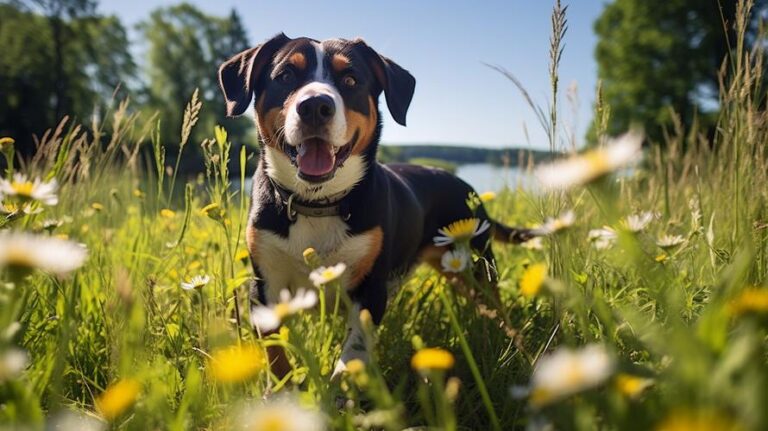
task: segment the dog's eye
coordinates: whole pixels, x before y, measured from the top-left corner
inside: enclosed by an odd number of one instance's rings
[[[342,79],[343,84],[348,87],[355,87],[357,84],[357,80],[353,75],[349,74],[345,75]]]
[[[294,77],[293,71],[290,69],[286,69],[278,75],[275,79],[276,80],[281,83],[286,84],[292,82],[292,81]]]

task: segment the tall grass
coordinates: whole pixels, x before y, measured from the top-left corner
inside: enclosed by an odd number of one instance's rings
[[[333,382],[330,377],[344,332],[343,312],[329,303],[322,310],[288,317],[281,332],[259,340],[248,327],[247,287],[253,274],[244,253],[245,191],[232,191],[227,167],[230,155],[244,165],[250,151],[233,154],[223,128],[202,144],[204,174],[186,181],[183,198],[174,197],[175,169],[167,170],[163,144],[157,140],[158,118],[139,119],[126,103],[118,104],[106,122],[86,129],[65,120],[41,138],[36,156],[13,170],[59,182],[59,203],[38,214],[5,213],[0,229],[73,240],[86,244],[90,255],[82,268],[65,277],[5,268],[0,274],[1,357],[19,347],[28,353],[28,364],[20,374],[0,365],[0,428],[40,429],[76,415],[98,419],[90,425],[114,429],[229,429],[241,427],[252,402],[291,394],[302,409],[320,411],[331,429],[398,429],[422,425],[445,429],[517,429],[553,426],[557,429],[768,429],[767,302],[766,210],[767,174],[762,49],[743,46],[749,2],[742,3],[734,54],[725,64],[720,93],[721,113],[713,143],[698,128],[669,130],[666,145],[649,147],[643,164],[628,175],[604,178],[587,186],[543,196],[524,190],[508,190],[486,205],[491,215],[511,224],[535,224],[568,208],[576,211],[577,224],[544,239],[542,250],[495,245],[501,306],[489,306],[488,286],[468,281],[480,295],[460,295],[461,286],[425,267],[418,268],[392,297],[381,328],[365,326],[366,342],[374,346],[372,363]],[[566,347],[576,349],[589,344],[601,345],[613,364],[609,376],[545,403],[511,388],[529,385],[532,374],[546,371],[545,361]],[[294,370],[282,381],[263,367],[255,376],[228,383],[217,376],[212,358],[225,348],[286,346]],[[565,25],[565,9],[557,5],[553,20],[553,97],[548,110],[538,110],[553,142],[557,141],[557,67]],[[451,369],[412,370],[412,354],[426,347],[441,347],[457,359]],[[102,402],[116,382],[138,382],[138,393],[113,415]],[[540,262],[549,269],[540,292],[531,298],[520,294],[520,279]],[[587,231],[606,225],[617,227],[618,237],[612,248],[596,249],[587,239]],[[645,211],[660,215],[636,234],[619,227],[624,216]],[[212,281],[200,289],[182,290],[180,283],[202,273]],[[192,99],[180,136],[189,136],[199,105]],[[663,234],[680,235],[685,241],[673,248],[660,248],[655,241]],[[564,367],[556,382],[580,381],[573,368]],[[611,109],[599,103],[597,117],[603,124]]]

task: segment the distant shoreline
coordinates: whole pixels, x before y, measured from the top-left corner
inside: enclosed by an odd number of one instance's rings
[[[514,166],[551,159],[552,155],[547,151],[518,148],[486,148],[467,145],[421,144],[385,144],[379,146],[379,160],[386,163],[397,162],[409,162],[415,159],[430,159],[443,161],[458,165],[484,163],[501,166]]]

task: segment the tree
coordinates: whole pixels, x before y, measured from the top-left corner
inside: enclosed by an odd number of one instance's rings
[[[85,16],[92,16],[95,11],[96,3],[92,0],[17,0],[12,3],[25,6],[31,9],[39,9],[47,18],[50,27],[53,52],[54,108],[55,118],[58,119],[64,114],[63,110],[65,102],[67,83],[67,76],[64,70],[64,58],[67,42],[72,35],[68,30],[65,19],[73,20]]]
[[[236,150],[252,127],[246,119],[234,120],[225,118],[225,106],[218,87],[217,71],[220,64],[233,55],[249,47],[249,42],[239,16],[234,10],[225,18],[209,16],[189,4],[157,9],[151,13],[149,19],[139,26],[148,44],[147,67],[148,85],[145,90],[147,106],[152,110],[160,113],[161,123],[161,138],[164,144],[170,147],[168,153],[171,161],[176,155],[172,145],[178,145],[184,105],[189,100],[195,89],[199,88],[203,106],[199,120],[190,141],[194,143],[211,136],[215,124],[225,125]],[[193,158],[185,161],[187,165],[198,164]]]
[[[599,39],[596,50],[599,77],[602,81],[604,101],[610,106],[609,134],[619,134],[635,123],[642,125],[652,140],[661,141],[663,128],[672,124],[672,109],[687,127],[697,116],[706,123],[710,112],[717,107],[718,81],[717,74],[735,39],[733,28],[738,0],[616,0],[606,6],[594,26]],[[760,11],[765,11],[767,1],[757,0],[752,17],[755,24]]]
[[[72,17],[57,19],[59,30],[51,24],[51,18],[36,13],[34,9],[18,3],[14,5],[0,5],[0,44],[3,48],[3,54],[0,58],[0,116],[0,134],[15,137],[21,154],[29,154],[33,149],[33,134],[40,135],[47,129],[55,126],[64,115],[87,121],[97,106],[106,102],[120,83],[134,78],[136,67],[129,52],[126,31],[116,18],[77,14],[76,19]],[[57,42],[56,31],[65,36]]]

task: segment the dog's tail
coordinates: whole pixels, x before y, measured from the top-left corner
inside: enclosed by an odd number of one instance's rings
[[[529,229],[517,227],[511,227],[491,219],[491,229],[493,238],[497,241],[506,243],[519,244],[527,241],[537,236],[541,236],[541,233],[534,229]]]

